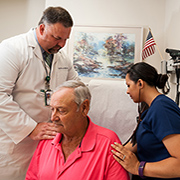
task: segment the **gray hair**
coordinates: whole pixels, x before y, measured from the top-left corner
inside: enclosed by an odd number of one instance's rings
[[[87,99],[88,99],[90,103],[91,99],[91,95],[89,89],[82,81],[74,80],[68,80],[70,81],[66,81],[62,84],[56,88],[54,92],[56,92],[64,88],[72,88],[74,89],[75,101],[74,99],[75,103],[79,106],[78,107]]]
[[[43,13],[43,15],[40,20],[38,24],[38,25],[47,23],[50,24],[61,23],[64,27],[69,28],[67,27],[72,27],[73,25],[73,21],[71,16],[68,11],[61,7],[48,7]]]

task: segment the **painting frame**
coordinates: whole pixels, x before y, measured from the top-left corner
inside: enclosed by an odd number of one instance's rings
[[[133,26],[135,27],[121,26],[87,26],[77,25],[72,28],[72,30],[71,35],[67,45],[67,52],[69,56],[73,61],[73,62],[75,66],[75,60],[77,61],[77,57],[75,59],[75,54],[78,56],[76,50],[76,54],[75,51],[76,48],[77,50],[77,44],[75,46],[75,43],[77,43],[77,36],[80,34],[82,37],[82,34],[87,36],[90,37],[90,34],[95,37],[96,35],[96,38],[108,34],[115,36],[114,35],[120,34],[122,40],[122,36],[127,38],[128,40],[127,36],[132,37],[133,37],[134,49],[133,53],[134,57],[135,58],[131,60],[131,63],[135,63],[141,61],[142,61],[141,54],[142,49],[143,33],[143,27],[139,27]],[[120,77],[112,77],[112,75],[107,77],[104,77],[101,73],[97,73],[101,75],[98,77],[90,77],[85,75],[81,76],[80,77],[86,81],[88,81],[95,78],[96,79],[100,79],[117,80],[124,79],[124,76]],[[111,69],[118,66],[108,66],[108,68],[110,67]],[[101,67],[98,69],[100,69],[99,72],[101,69]],[[93,64],[97,65],[96,63]],[[79,63],[78,66],[80,66]],[[107,39],[106,42],[107,44]],[[85,46],[84,44],[84,46],[83,49]],[[82,56],[82,51],[81,54]]]

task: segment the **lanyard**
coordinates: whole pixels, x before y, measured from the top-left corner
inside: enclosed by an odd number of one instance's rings
[[[42,54],[43,56],[43,65],[45,69],[46,73],[45,84],[45,89],[41,89],[40,92],[44,93],[44,96],[45,106],[49,106],[50,102],[50,98],[52,93],[52,90],[50,88],[50,79],[51,67],[48,75],[48,70],[47,70],[44,58],[44,54]],[[41,49],[41,52],[44,52],[43,48],[41,46],[38,41],[35,29],[33,30],[35,38],[38,44]],[[53,57],[52,58],[53,60]]]
[[[51,70],[50,68],[49,74],[45,63],[45,61],[43,61],[43,64],[46,72],[45,83],[45,89],[50,89],[50,83],[51,77],[50,79]]]
[[[50,99],[52,94],[52,90],[50,88],[50,81],[51,77],[50,79],[51,70],[50,68],[49,74],[45,63],[45,60],[43,60],[43,65],[45,69],[46,73],[45,82],[45,89],[41,89],[40,91],[44,93],[44,96],[45,106],[49,106],[50,104]]]

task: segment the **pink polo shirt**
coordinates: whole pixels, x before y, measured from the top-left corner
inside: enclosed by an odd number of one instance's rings
[[[80,146],[78,146],[74,152],[69,156],[66,162],[64,160],[64,156],[62,152],[60,140],[61,140],[62,134],[58,134],[53,140],[41,140],[34,154],[28,169],[26,176],[26,180],[129,180],[129,176],[128,174],[117,161],[115,161],[111,152],[111,144],[115,142],[120,142],[118,136],[112,131],[108,129],[99,126],[91,122],[89,118],[89,125],[85,135]]]

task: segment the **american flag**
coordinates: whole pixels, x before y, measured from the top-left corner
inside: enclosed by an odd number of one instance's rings
[[[143,60],[149,56],[155,53],[155,46],[156,44],[151,33],[151,31],[149,31],[146,41],[144,45],[144,47],[142,51],[142,60]]]

